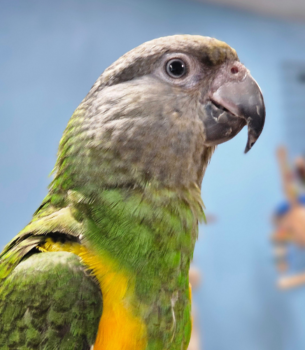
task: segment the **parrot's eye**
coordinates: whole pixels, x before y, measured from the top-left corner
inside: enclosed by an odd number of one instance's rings
[[[186,74],[186,64],[180,59],[174,58],[176,59],[172,59],[166,63],[166,71],[169,76],[173,78],[180,78]]]

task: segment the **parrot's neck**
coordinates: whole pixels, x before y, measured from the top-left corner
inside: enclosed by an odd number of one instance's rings
[[[84,245],[104,262],[108,260],[111,271],[111,283],[105,276],[105,263],[95,263],[102,269],[96,268],[96,276],[100,280],[104,301],[105,314],[101,321],[103,330],[110,321],[110,315],[117,320],[121,318],[122,324],[133,324],[137,330],[127,329],[134,340],[139,337],[137,346],[132,342],[129,349],[142,349],[143,341],[141,334],[145,334],[148,344],[148,348],[157,348],[168,349],[185,348],[190,334],[190,295],[188,275],[190,262],[192,258],[198,227],[198,221],[203,218],[202,205],[199,188],[194,186],[193,190],[177,192],[164,189],[156,191],[148,188],[143,192],[132,191],[124,189],[116,189],[106,190],[100,194],[98,202],[89,211],[90,219],[84,234]],[[112,299],[121,293],[125,294],[120,302],[126,306],[126,312],[118,311],[116,316],[110,305],[119,305],[119,301]],[[121,327],[117,327],[119,338],[122,331]],[[105,348],[117,348],[112,344],[107,347],[103,344]],[[185,347],[180,346],[185,343]]]

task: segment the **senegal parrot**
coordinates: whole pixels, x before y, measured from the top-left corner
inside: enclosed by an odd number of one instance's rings
[[[176,35],[156,39],[145,43],[125,54],[103,72],[71,117],[60,143],[52,181],[47,195],[33,216],[31,222],[0,252],[0,350],[7,350],[182,350],[187,349],[191,332],[191,296],[188,274],[198,232],[198,222],[205,220],[200,188],[205,171],[216,145],[231,139],[247,124],[248,128],[247,152],[259,137],[265,122],[265,108],[261,90],[246,67],[240,63],[236,51],[223,42],[208,37],[185,35]]]

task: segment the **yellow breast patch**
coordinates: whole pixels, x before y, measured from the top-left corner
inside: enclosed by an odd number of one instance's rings
[[[58,243],[48,238],[44,244],[37,248],[43,251],[52,252],[63,251],[67,251],[78,255],[86,266],[91,270],[100,284],[103,298],[103,312],[100,320],[97,337],[94,346],[93,350],[145,350],[147,343],[146,330],[146,326],[139,316],[137,316],[133,305],[135,304],[134,283],[133,279],[128,272],[118,268],[114,261],[106,253],[101,256],[96,254],[82,245],[76,242]]]

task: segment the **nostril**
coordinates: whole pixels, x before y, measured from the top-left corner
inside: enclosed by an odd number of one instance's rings
[[[233,74],[237,74],[239,71],[239,69],[235,66],[234,65],[231,69],[231,73]]]

